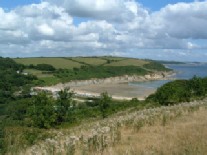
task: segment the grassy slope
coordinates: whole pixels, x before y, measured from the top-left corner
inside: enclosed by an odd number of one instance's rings
[[[126,150],[130,155],[141,154],[151,154],[155,155],[168,154],[168,155],[183,154],[193,155],[198,154],[206,154],[207,150],[207,139],[206,141],[207,133],[207,109],[203,109],[196,112],[191,113],[185,116],[179,117],[172,121],[167,122],[165,126],[159,123],[152,126],[146,126],[140,129],[139,132],[135,132],[130,128],[121,128],[122,138],[120,143],[114,147],[107,149],[102,155],[112,154],[114,155],[125,154]]]
[[[102,78],[118,76],[127,75],[125,74],[132,75],[143,75],[147,74],[152,71],[166,71],[166,69],[162,66],[160,67],[161,64],[155,65],[150,61],[132,58],[114,57],[110,57],[104,56],[106,57],[75,57],[53,58],[19,58],[13,59],[18,63],[19,63],[27,65],[34,64],[32,65],[43,64],[48,64],[53,66],[57,69],[65,69],[63,70],[59,70],[53,74],[44,74],[39,71],[35,70],[25,70],[25,72],[31,73],[37,76],[37,77],[45,82],[45,85],[49,85],[56,84],[60,82],[67,82],[71,80],[82,80],[94,78]],[[85,68],[84,68],[80,66],[85,66]],[[152,67],[155,66],[154,68]]]
[[[63,68],[67,69],[71,69],[75,67],[79,68],[81,65],[80,63],[76,62],[63,58],[16,58],[18,59],[13,59],[18,63],[20,63],[26,65],[34,64],[32,65],[43,64],[49,64],[55,67],[56,69]]]
[[[104,65],[107,66],[141,66],[141,68],[144,64],[148,64],[148,62],[143,60],[135,59],[125,59],[117,61],[116,61],[109,64]]]
[[[34,64],[32,65],[43,64],[50,64],[56,68],[70,69],[75,68],[73,67],[79,68],[83,65],[84,65],[83,63],[96,66],[100,65],[113,66],[131,66],[129,65],[136,66],[143,66],[143,65],[148,63],[148,62],[143,60],[130,58],[109,57],[76,57],[74,58],[19,58],[13,59],[18,63],[19,63],[27,65]],[[113,61],[109,64],[106,64],[107,60],[111,60]],[[73,60],[75,61],[72,61]]]
[[[87,122],[80,125],[81,126],[68,129],[61,129],[53,130],[53,136],[46,141],[42,141],[34,147],[28,148],[25,153],[30,155],[32,150],[38,151],[35,153],[41,154],[41,152],[46,152],[49,154],[84,154],[88,155],[91,154],[109,154],[113,155],[126,154],[134,155],[141,154],[156,154],[154,155],[167,154],[171,155],[176,154],[205,154],[207,150],[206,135],[207,137],[207,112],[206,101],[203,101],[204,104],[195,103],[189,104],[190,103],[169,107],[164,107],[140,111],[127,111],[111,117],[107,119],[92,123]],[[77,145],[73,145],[73,140],[76,139],[76,135],[81,138],[74,142]],[[10,139],[8,139],[8,143],[10,143]],[[10,149],[11,152],[15,150]]]
[[[72,58],[72,60],[74,60],[78,62],[82,62],[86,64],[93,65],[98,66],[96,65],[101,65],[107,62],[105,61],[107,60],[102,59],[98,57],[97,58],[95,57],[84,57],[86,58],[82,57],[75,57],[77,58]]]

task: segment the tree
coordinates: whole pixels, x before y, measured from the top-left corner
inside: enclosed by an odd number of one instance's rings
[[[70,107],[72,106],[72,102],[73,104],[72,98],[74,94],[69,88],[65,88],[67,89],[62,90],[58,93],[57,106],[58,122],[62,122],[66,120],[67,118],[68,113],[69,115]]]
[[[50,97],[49,98],[45,92],[41,93],[40,93],[36,96],[34,98],[30,106],[27,111],[28,119],[30,120],[29,125],[30,125],[41,128],[49,128],[55,126],[57,123],[57,114],[55,110],[55,107],[54,102]]]
[[[204,80],[202,78],[195,76],[193,78],[189,80],[189,90],[193,96],[203,96],[205,95],[205,91],[204,82],[203,82]]]
[[[110,106],[111,98],[108,94],[107,92],[103,92],[105,93],[101,93],[100,99],[99,102],[99,106],[102,116],[102,118],[106,118],[107,117],[107,113],[106,115],[108,107]]]
[[[152,95],[151,95],[146,99],[149,100],[153,100],[157,102],[162,105],[176,104],[176,103],[188,101],[190,100],[190,93],[188,89],[188,83],[190,83],[186,80],[177,80],[168,83],[157,89],[156,93]]]

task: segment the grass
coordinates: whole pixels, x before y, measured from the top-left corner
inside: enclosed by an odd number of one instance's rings
[[[33,69],[28,69],[24,71],[35,75],[47,83],[45,85],[50,84],[48,85],[56,84],[60,82],[64,83],[73,80],[84,80],[94,78],[103,78],[119,76],[128,75],[146,75],[147,73],[151,73],[151,71],[159,71],[160,68],[165,71],[165,68],[161,65],[156,65],[149,63],[149,61],[138,59],[132,58],[110,57],[69,57],[45,58],[42,57],[38,58],[19,58],[13,59],[18,63],[26,65],[48,64],[51,65],[57,69],[54,73],[48,74],[44,74],[40,71]],[[30,66],[26,68],[31,68]]]
[[[58,78],[54,76],[50,76],[52,77],[40,77],[39,79],[44,81],[44,85],[49,86],[59,83],[63,82]]]
[[[106,60],[119,61],[126,59],[128,58],[120,57],[112,57],[107,56],[103,57],[99,57]],[[130,59],[130,58],[129,57],[129,59]]]
[[[73,127],[66,129],[56,129],[52,130],[53,136],[46,140],[40,136],[40,138],[44,140],[38,143],[30,133],[26,137],[30,143],[35,145],[26,149],[28,154],[66,154],[79,155],[83,154],[90,155],[88,154],[101,155],[118,155],[120,154],[137,155],[141,154],[146,155],[151,155],[170,154],[168,155],[181,154],[191,155],[198,154],[206,154],[207,150],[207,117],[206,113],[207,113],[206,100],[198,101],[199,102],[184,103],[180,105],[162,107],[156,108],[146,109],[142,111],[135,111],[133,109],[120,113],[109,118],[92,122],[88,121],[83,122],[78,126]],[[11,149],[11,154],[15,150]],[[24,149],[22,153],[24,155]]]
[[[52,74],[42,73],[44,72],[34,69],[26,69],[25,68],[24,73],[27,73],[37,76],[39,80],[43,80],[44,81],[44,85],[48,86],[53,85],[57,83],[63,82],[58,78],[56,77]]]
[[[88,65],[97,66],[101,65],[110,66],[141,66],[141,67],[146,64],[148,64],[148,61],[138,59],[130,58],[112,57],[77,57],[73,58],[15,58],[14,60],[18,63],[26,65],[34,64],[32,65],[43,64],[49,64],[53,66],[57,69],[61,68],[64,69],[68,69],[79,68],[83,65]],[[106,63],[109,59],[110,63]]]
[[[94,66],[100,65],[106,63],[106,60],[102,59],[97,57],[98,58],[94,57],[77,57],[75,58],[71,58],[74,60],[79,62],[83,62],[90,65],[96,65]]]
[[[130,128],[122,128],[121,132],[122,138],[120,143],[114,147],[108,148],[102,155],[108,154],[117,155],[122,154],[137,155],[141,154],[146,155],[144,154],[151,155],[149,154],[157,155],[166,154],[170,155],[181,154],[192,155],[199,154],[204,155],[207,151],[207,138],[206,140],[207,134],[207,112],[206,108],[188,115],[177,118],[175,120],[168,122],[165,126],[161,123],[151,126],[147,126],[140,128],[139,132],[135,132]]]
[[[105,65],[108,66],[140,66],[140,67],[146,64],[148,64],[148,62],[143,60],[137,59],[128,59],[130,58],[126,59],[120,60],[113,62],[112,62],[108,64]]]
[[[27,73],[32,74],[38,77],[39,78],[49,77],[53,77],[53,75],[51,74],[43,74],[42,71],[34,69],[26,69],[25,68],[24,73]]]
[[[50,64],[56,68],[57,69],[61,68],[66,69],[73,69],[75,67],[79,68],[81,65],[80,63],[76,62],[63,58],[17,58],[13,60],[17,61],[15,62],[26,65],[34,64],[32,65],[43,64]]]

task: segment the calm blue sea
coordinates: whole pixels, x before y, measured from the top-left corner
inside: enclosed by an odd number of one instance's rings
[[[176,75],[172,76],[173,78],[180,79],[189,79],[193,77],[195,75],[201,77],[206,77],[207,75],[207,63],[189,63],[185,64],[169,64],[165,66],[172,69],[175,71],[176,71]],[[168,82],[170,81],[168,80],[160,80],[158,81],[137,82],[133,82],[128,84],[130,85],[137,86],[141,86],[146,88],[155,89],[159,87]]]

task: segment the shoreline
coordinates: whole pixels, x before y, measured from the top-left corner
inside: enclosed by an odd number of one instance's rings
[[[108,92],[108,93],[113,99],[120,100],[131,100],[132,98],[136,98],[140,100],[145,100],[145,98],[156,91],[156,89],[152,89],[141,87],[136,86],[131,86],[130,87],[129,82],[143,82],[148,81],[167,80],[172,79],[171,77],[176,73],[172,71],[168,72],[160,72],[149,74],[143,76],[139,76],[135,75],[131,76],[127,75],[114,77],[100,79],[80,80],[71,81],[63,84],[61,83],[53,86],[43,87],[34,87],[33,90],[40,91],[47,91],[52,93],[54,97],[56,97],[58,92],[63,89],[68,88],[74,92],[76,97],[96,97],[94,98],[100,97],[100,94],[104,92]]]
[[[171,71],[169,72],[159,72],[148,74],[142,76],[140,75],[128,75],[118,76],[106,78],[102,78],[98,79],[99,78],[94,78],[86,80],[75,80],[68,82],[64,83],[60,83],[52,86],[51,87],[61,88],[74,87],[90,85],[104,84],[115,83],[120,83],[137,82],[153,81],[156,80],[166,80],[173,79],[170,77],[177,73],[173,72],[175,71]]]

